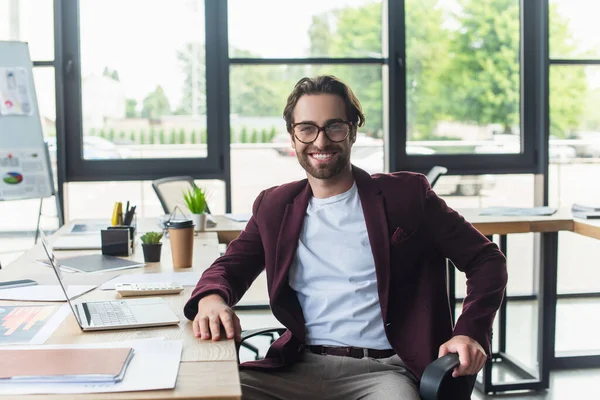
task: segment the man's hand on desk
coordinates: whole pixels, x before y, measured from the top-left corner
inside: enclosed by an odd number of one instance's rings
[[[198,312],[193,322],[193,331],[195,336],[205,340],[211,339],[217,342],[221,337],[221,326],[224,326],[227,339],[234,339],[241,342],[241,327],[239,319],[234,312],[218,294],[211,294],[201,299],[198,304]]]
[[[485,351],[479,343],[470,337],[462,335],[457,335],[445,343],[440,346],[438,358],[450,353],[458,353],[460,362],[459,366],[454,369],[452,376],[454,377],[477,374],[483,367],[487,358]]]

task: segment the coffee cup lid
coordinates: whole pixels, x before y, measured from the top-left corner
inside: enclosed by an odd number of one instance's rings
[[[170,229],[179,229],[184,228],[193,227],[194,225],[193,221],[190,219],[172,219],[166,222],[166,227]]]

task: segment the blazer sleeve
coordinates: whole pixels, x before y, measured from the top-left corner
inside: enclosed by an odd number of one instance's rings
[[[184,306],[184,314],[188,319],[193,320],[198,312],[198,303],[201,298],[209,294],[219,294],[229,306],[235,305],[262,271],[265,266],[264,250],[257,222],[259,218],[260,208],[264,195],[264,191],[259,194],[253,205],[253,214],[245,228],[236,239],[230,243],[224,255],[220,257],[203,273],[190,298]]]
[[[426,178],[422,176],[422,196],[425,224],[435,246],[445,257],[450,259],[458,269],[466,274],[467,280],[466,284],[467,288],[462,312],[453,331],[453,336],[464,335],[478,341],[490,357],[491,353],[491,336],[494,317],[502,302],[507,282],[506,259],[496,244],[490,241],[468,222],[457,212],[452,209],[433,191]]]

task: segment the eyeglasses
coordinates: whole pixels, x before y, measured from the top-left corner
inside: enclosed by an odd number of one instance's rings
[[[296,139],[305,144],[313,143],[317,138],[320,131],[323,131],[327,138],[332,142],[340,142],[345,140],[348,136],[351,130],[352,122],[348,121],[334,121],[322,127],[316,124],[309,122],[304,122],[296,123],[292,125],[293,132]]]

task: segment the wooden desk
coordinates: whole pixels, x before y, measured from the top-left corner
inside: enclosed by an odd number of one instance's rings
[[[223,243],[228,244],[233,240],[238,237],[239,233],[245,228],[247,222],[237,222],[232,220],[228,218],[223,215],[212,215],[212,216],[216,223],[216,227],[207,228],[207,231],[212,232],[216,232],[218,235],[219,243]]]
[[[477,228],[484,235],[500,234],[500,235],[516,233],[542,232],[573,231],[574,222],[570,210],[561,209],[552,216],[513,217],[503,216],[485,216],[479,215],[480,209],[458,209],[456,210]],[[228,243],[235,239],[245,227],[246,222],[235,222],[224,216],[220,215],[212,215],[218,225],[207,230],[218,233],[220,243]]]
[[[182,358],[175,389],[156,391],[68,395],[69,398],[82,399],[198,399],[202,398],[237,399],[241,398],[235,343],[230,340],[215,342],[200,341],[193,336],[191,323],[183,314],[183,305],[189,298],[193,287],[186,287],[182,294],[163,297],[182,322],[177,326],[108,331],[102,332],[82,332],[73,315],[69,314],[65,320],[47,341],[48,344],[67,343],[93,343],[157,337],[163,337],[167,340],[176,339],[183,340]],[[46,258],[40,243],[12,263],[2,269],[2,280],[29,278],[37,280],[41,284],[57,284],[56,277],[51,269],[34,261]],[[169,240],[163,240],[161,263],[150,263],[145,267],[99,274],[65,273],[65,280],[71,284],[100,284],[119,274],[163,272],[173,271]],[[208,232],[196,235],[194,243],[194,259],[192,268],[181,268],[176,271],[203,271],[219,256],[217,234]],[[81,297],[85,300],[105,300],[117,298],[116,292],[97,289]],[[88,251],[56,251],[57,258],[83,254],[95,253]],[[65,399],[65,395],[33,396],[18,396],[24,399]],[[138,239],[136,250],[130,259],[143,261],[141,243]],[[45,304],[41,303],[14,302],[1,301],[0,305],[29,304]],[[68,231],[66,224],[57,234]],[[54,241],[54,236],[48,239]]]
[[[584,236],[600,240],[600,220],[596,219],[589,220],[581,219],[574,219],[574,225],[573,232],[577,233]]]

